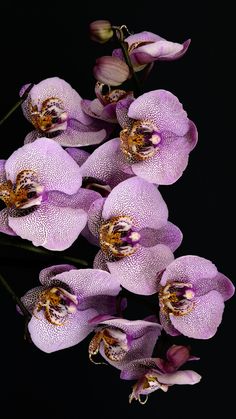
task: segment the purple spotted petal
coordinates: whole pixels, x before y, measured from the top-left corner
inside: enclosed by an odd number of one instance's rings
[[[172,184],[178,180],[187,166],[190,152],[196,144],[197,140],[197,131],[195,126],[192,122],[188,133],[183,137],[178,137],[170,132],[162,133],[162,141],[159,149],[152,158],[132,164],[132,170],[134,174],[141,177],[150,182],[162,185]]]
[[[33,343],[41,350],[47,353],[49,353],[67,348],[73,346],[77,344],[85,338],[94,328],[88,324],[90,319],[94,314],[94,310],[86,310],[81,312],[77,312],[70,315],[66,322],[61,326],[56,326],[48,322],[45,318],[43,313],[37,313],[37,319],[34,315],[29,322],[28,327]]]
[[[217,274],[217,269],[215,265],[210,261],[201,257],[195,256],[189,255],[191,256],[183,256],[178,258],[171,263],[166,269],[162,277],[161,281],[161,285],[165,286],[167,282],[177,281],[178,282],[189,282],[194,285],[198,283],[199,279],[203,279],[214,278]]]
[[[189,121],[187,115],[177,97],[170,92],[165,90],[156,90],[144,94],[138,97],[129,107],[128,116],[134,119],[143,121],[147,120],[152,122],[160,131],[170,131],[178,136],[182,136],[186,134],[189,128]]]
[[[93,268],[96,269],[100,269],[105,271],[109,271],[108,268],[107,264],[106,259],[102,251],[100,250],[96,255],[93,262]]]
[[[158,274],[165,269],[168,264],[172,262],[174,257],[171,251],[167,246],[161,244],[150,248],[140,247],[133,255],[125,257],[116,262],[106,262],[109,270],[120,282],[123,287],[134,293],[144,295],[150,295],[157,292],[159,283],[158,278]]]
[[[142,229],[139,233],[141,234],[140,244],[145,247],[151,247],[157,244],[164,244],[170,248],[173,252],[180,246],[183,237],[182,233],[178,227],[170,222],[167,222],[167,224],[158,230],[154,229],[146,228]]]
[[[133,176],[132,172],[125,160],[120,150],[120,141],[118,138],[109,141],[104,144],[100,146],[95,150],[81,167],[82,177],[91,177],[101,181],[113,188],[114,187],[131,176]],[[126,166],[126,172],[129,168],[130,174],[123,172]]]
[[[130,127],[131,126],[133,121],[132,120],[128,115],[129,108],[132,103],[133,103],[135,99],[131,96],[129,96],[122,100],[121,100],[117,103],[116,110],[117,119],[122,128]]]
[[[95,98],[97,99],[91,100],[83,100],[82,103],[82,108],[85,113],[90,116],[94,118],[96,118],[112,123],[117,123],[116,110],[116,103],[112,103],[105,105],[102,104],[99,99]]]
[[[4,182],[6,180],[5,165],[6,160],[0,160],[0,183]]]
[[[39,279],[42,285],[47,286],[51,286],[52,284],[52,282],[55,276],[61,273],[69,271],[76,269],[75,266],[66,264],[61,264],[63,265],[54,265],[46,268],[42,270],[41,271],[39,275]]]
[[[47,196],[47,200],[50,204],[55,205],[59,207],[68,207],[76,209],[82,209],[87,212],[94,201],[100,198],[100,194],[97,192],[89,189],[81,188],[80,188],[78,192],[76,194],[70,195],[64,194],[63,192],[51,191],[49,192]]]
[[[235,288],[231,281],[224,275],[221,273],[217,273],[216,276],[209,278],[201,278],[194,286],[194,291],[197,296],[200,296],[205,294],[212,290],[218,291],[221,295],[225,302],[225,300],[227,300],[232,297],[235,291]]]
[[[9,209],[5,208],[4,209],[0,211],[0,232],[2,232],[9,235],[15,236],[17,234],[9,227],[8,220],[8,210]]]
[[[201,380],[201,376],[197,373],[191,370],[186,370],[184,371],[179,371],[171,373],[167,373],[158,375],[158,381],[163,384],[172,385],[176,384],[181,385],[187,384],[192,385],[197,383]]]
[[[56,137],[56,141],[63,146],[70,147],[75,147],[91,145],[100,143],[106,138],[107,134],[106,130],[104,128],[98,129],[97,127],[89,126],[82,125],[80,122],[76,122],[76,129],[73,123],[73,128],[68,126],[67,130],[62,132]]]
[[[122,360],[113,362],[107,358],[104,352],[104,347],[105,346],[101,345],[100,351],[102,355],[110,364],[119,369],[123,369],[125,365],[133,360],[147,357],[151,356],[157,339],[161,332],[161,326],[157,323],[139,320],[135,321],[131,321],[123,319],[113,319],[111,320],[106,320],[99,324],[107,326],[118,328],[126,334],[130,342],[130,346],[129,350]]]
[[[89,297],[106,295],[109,296],[116,296],[120,291],[120,283],[109,273],[101,270],[89,269],[82,269],[78,270],[73,270],[56,275],[55,279],[56,279],[65,283],[77,294],[79,298],[84,300]]]
[[[184,335],[192,338],[201,339],[208,339],[215,335],[217,329],[221,322],[224,308],[224,304],[223,299],[219,292],[215,291],[210,291],[210,292],[202,296],[195,299],[195,305],[191,312],[187,314],[182,316],[178,316],[170,315],[170,319],[173,325],[178,331]]]
[[[135,226],[140,229],[145,227],[156,228],[156,229],[160,228],[166,224],[168,215],[168,209],[161,195],[156,186],[137,177],[133,177],[122,182],[113,189],[105,201],[102,214],[105,220],[118,215],[129,216],[133,219]]]
[[[85,227],[87,220],[87,216],[86,212],[80,209],[76,209],[65,207],[58,207],[45,202],[43,202],[35,211],[25,216],[19,217],[9,217],[9,225],[16,234],[23,238],[31,241],[36,246],[42,246],[50,250],[64,250],[70,247],[77,238],[81,231]]]
[[[31,144],[27,144],[15,151],[6,162],[6,169],[7,177],[14,183],[19,172],[23,170],[32,170],[37,173],[39,184],[43,185],[46,190],[56,190],[70,194],[77,192],[81,184],[82,180],[80,168],[76,163],[62,147],[53,140],[45,138],[41,138]]]
[[[126,380],[135,380],[140,378],[141,377],[150,370],[154,370],[157,368],[156,365],[155,358],[143,358],[141,359],[137,359],[132,361],[128,364],[125,366],[120,375],[120,378]]]
[[[28,291],[21,299],[22,302],[30,312],[32,315],[36,304],[38,301],[40,293],[45,290],[45,287],[43,286],[38,286]],[[22,314],[20,309],[18,307],[18,311]]]
[[[102,214],[104,203],[106,199],[104,198],[100,198],[93,202],[89,209],[88,214],[88,227],[89,231],[93,234],[94,237],[99,238],[99,231],[101,223],[102,218]]]
[[[181,334],[173,325],[170,319],[169,320],[169,316],[165,315],[161,310],[159,313],[159,318],[160,322],[164,329],[166,333],[172,336],[177,336]]]
[[[75,161],[79,166],[83,166],[82,165],[87,159],[90,155],[87,151],[77,148],[70,147],[65,149],[67,152]]]

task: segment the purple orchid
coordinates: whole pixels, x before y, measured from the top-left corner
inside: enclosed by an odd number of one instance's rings
[[[100,244],[101,249],[95,258],[94,268],[108,269],[120,282],[123,287],[134,293],[148,295],[158,291],[158,276],[173,259],[173,251],[181,244],[182,235],[178,227],[167,221],[168,215],[168,209],[156,186],[138,177],[133,177],[122,182],[111,191],[107,198],[101,198],[93,202],[88,212],[88,227],[90,231],[97,239]]]
[[[92,100],[88,100],[84,99],[81,103],[82,109],[85,113],[91,117],[100,119],[110,123],[117,123],[116,107],[118,102],[123,99],[127,97],[133,100],[133,92],[128,91],[128,92],[122,89],[113,89],[109,86],[105,86],[103,83],[97,82],[95,88],[96,99]],[[107,92],[103,91],[107,88]]]
[[[97,149],[86,162],[82,171],[89,173],[93,172],[95,177],[108,181],[136,175],[152,183],[167,185],[175,182],[180,178],[188,163],[189,152],[194,148],[197,142],[197,130],[193,122],[188,119],[187,115],[178,99],[170,92],[163,90],[158,90],[146,93],[133,101],[127,98],[117,103],[116,110],[118,120],[123,129],[120,133],[120,139],[116,138],[109,141]]]
[[[191,40],[189,39],[182,44],[172,42],[168,41],[161,37],[151,32],[144,31],[130,36],[125,39],[128,44],[128,50],[131,61],[133,67],[136,72],[142,70],[146,65],[151,64],[155,61],[170,61],[175,60],[183,56],[187,50],[189,46]],[[121,49],[115,49],[112,55],[118,58],[123,59],[123,54]]]
[[[17,150],[5,161],[1,160],[0,171],[0,198],[7,207],[0,212],[0,231],[8,234],[17,235],[32,242],[36,246],[42,246],[51,250],[63,250],[71,246],[87,223],[87,211],[92,202],[100,196],[95,191],[80,189],[82,178],[80,168],[73,159],[61,146],[51,139],[41,138],[30,144],[25,145]]]
[[[29,322],[28,327],[33,343],[41,350],[48,353],[73,346],[79,343],[93,330],[94,326],[88,322],[98,315],[115,314],[116,310],[116,297],[121,289],[118,282],[107,272],[91,269],[82,269],[78,270],[74,267],[70,265],[59,265],[43,269],[40,273],[39,279],[42,285],[32,289],[25,294],[21,299],[24,304],[32,314],[32,318]]]
[[[95,334],[90,343],[89,348],[89,356],[92,361],[94,356],[100,353],[105,360],[115,367],[122,370],[126,364],[134,360],[151,356],[156,342],[161,332],[162,327],[157,323],[143,320],[131,321],[119,318],[113,318],[107,320],[101,321],[95,329]]]
[[[201,380],[201,376],[194,371],[188,370],[177,371],[183,364],[189,360],[197,360],[200,358],[192,357],[190,355],[187,347],[174,345],[167,351],[166,360],[159,358],[145,358],[133,361],[126,365],[122,371],[120,377],[125,380],[138,380],[133,387],[132,392],[129,398],[130,403],[134,400],[138,400],[141,404],[145,404],[148,398],[149,394],[159,389],[160,389],[167,393],[169,387],[175,384],[182,385],[188,384],[192,385],[197,383]],[[143,394],[144,399],[140,398]]]
[[[36,138],[43,137],[53,138],[57,142],[63,146],[71,147],[80,146],[85,146],[102,142],[107,136],[111,129],[108,125],[90,117],[83,112],[81,104],[82,99],[78,93],[65,81],[57,77],[53,77],[44,80],[33,86],[28,95],[27,99],[23,102],[22,107],[23,112],[28,121],[34,125],[35,129],[26,136],[25,143],[33,142]],[[29,84],[22,87],[19,95],[22,96]]]
[[[224,301],[232,297],[234,293],[234,286],[228,278],[219,272],[214,264],[208,260],[197,256],[184,256],[178,258],[169,265],[164,272],[160,282],[161,287],[159,291],[160,315],[160,321],[167,333],[174,336],[181,334],[190,337],[200,339],[209,339],[216,333],[217,329],[221,322],[224,308]]]
[[[93,69],[93,73],[96,80],[109,86],[118,86],[122,84],[129,76],[130,71],[128,65],[121,59],[114,56],[102,56],[97,59],[95,65]]]

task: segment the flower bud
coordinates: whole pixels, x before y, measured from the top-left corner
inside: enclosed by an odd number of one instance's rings
[[[94,41],[102,44],[106,42],[113,37],[113,32],[112,27],[110,22],[106,20],[99,20],[92,22],[89,26],[90,34],[90,38]]]
[[[125,62],[115,57],[111,56],[104,56],[96,59],[96,64],[93,70],[94,77],[99,81],[105,84],[113,86],[117,86],[121,84],[128,78],[129,74],[129,68]]]

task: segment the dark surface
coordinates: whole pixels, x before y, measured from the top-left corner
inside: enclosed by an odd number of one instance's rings
[[[83,4],[85,11],[76,12],[70,4],[49,6],[38,3],[31,9],[9,3],[1,7],[2,23],[0,27],[1,51],[1,88],[0,115],[4,115],[17,99],[19,88],[27,82],[37,82],[55,75],[62,77],[78,90],[82,97],[92,98],[94,82],[91,71],[96,57],[109,53],[109,46],[99,46],[89,41],[87,34],[89,21],[101,18],[110,19],[113,24],[125,24],[133,31],[150,30],[170,40],[182,42],[191,36],[192,42],[189,51],[180,61],[157,64],[145,87],[146,91],[162,87],[176,94],[199,128],[199,144],[191,155],[190,163],[182,178],[175,185],[160,188],[170,210],[170,220],[178,225],[184,233],[184,241],[176,256],[194,254],[208,258],[215,262],[218,268],[233,280],[233,257],[229,241],[233,234],[232,228],[233,212],[232,192],[235,188],[233,181],[235,161],[232,138],[227,116],[228,112],[226,97],[227,65],[222,58],[227,34],[222,37],[218,33],[227,22],[228,15],[209,7],[207,2],[198,3],[168,2],[164,4],[152,1],[137,7],[124,5],[120,2],[100,5]],[[170,388],[166,395],[160,391],[153,394],[144,408],[137,403],[127,404],[131,383],[120,381],[118,371],[108,367],[91,365],[87,358],[88,339],[78,346],[52,354],[45,354],[23,340],[24,326],[22,318],[16,314],[14,305],[2,287],[0,293],[1,326],[1,369],[0,416],[5,419],[12,419],[18,417],[35,418],[98,417],[108,418],[115,417],[136,418],[148,416],[154,418],[164,417],[180,419],[184,416],[199,417],[208,408],[211,416],[232,411],[234,404],[229,382],[233,366],[232,336],[234,299],[227,303],[223,321],[215,337],[208,341],[192,341],[192,352],[201,357],[200,362],[188,365],[204,376],[197,386],[177,386]],[[38,272],[44,267],[61,262],[59,258],[42,257],[8,247],[1,249],[1,272],[20,296],[38,283]],[[1,144],[1,158],[7,158],[14,150],[22,145],[24,137],[30,128],[19,110],[0,128]],[[82,258],[88,258],[91,262],[94,250],[80,238],[66,253]],[[142,303],[134,302],[130,310],[132,318],[140,318],[144,312]]]

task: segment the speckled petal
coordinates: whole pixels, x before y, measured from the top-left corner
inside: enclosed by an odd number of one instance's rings
[[[224,308],[224,304],[223,299],[219,292],[215,291],[210,291],[210,292],[202,296],[195,299],[195,306],[191,312],[183,316],[178,316],[170,315],[170,319],[174,327],[180,332],[184,335],[192,338],[201,339],[208,339],[215,335],[217,329],[221,322]]]
[[[14,183],[19,172],[23,170],[32,170],[37,173],[39,184],[45,187],[46,190],[56,190],[70,194],[77,192],[81,184],[82,180],[80,169],[76,163],[62,147],[53,140],[45,138],[41,138],[30,144],[27,144],[15,151],[6,162],[6,169],[7,177]]]
[[[82,165],[87,159],[90,155],[87,151],[77,148],[70,147],[65,149],[67,152],[75,161],[79,166],[83,166]]]
[[[84,299],[95,296],[95,297],[104,295],[111,296],[115,296],[121,291],[120,284],[116,278],[109,273],[101,270],[93,269],[82,269],[78,270],[73,270],[56,275],[56,279],[61,281],[67,284],[78,295],[79,299]]]
[[[0,232],[13,236],[16,236],[16,233],[9,227],[8,220],[8,210],[9,209],[5,208],[4,209],[0,211]]]
[[[82,209],[87,212],[94,201],[100,198],[100,194],[97,192],[89,189],[81,188],[80,188],[78,192],[76,194],[70,195],[65,194],[62,192],[53,191],[49,192],[47,196],[47,200],[50,204],[55,205],[59,207],[67,207],[77,209]]]
[[[156,245],[157,244],[164,244],[170,248],[173,252],[179,247],[182,241],[183,235],[179,228],[175,225],[169,222],[168,221],[166,225],[160,229],[156,230],[156,229],[145,228],[140,231],[141,236],[140,243],[142,246],[147,247],[151,247]]]
[[[170,92],[165,90],[156,90],[144,94],[140,96],[129,106],[128,117],[138,120],[150,121],[161,131],[170,131],[178,136],[182,136],[186,134],[189,128],[189,121],[187,115],[177,97]]]
[[[217,273],[217,269],[215,265],[210,261],[201,257],[195,256],[189,255],[191,256],[183,256],[176,259],[167,267],[162,277],[161,281],[161,285],[165,286],[167,282],[177,281],[180,282],[189,282],[194,285],[198,283],[199,279],[203,279],[214,278]]]
[[[117,139],[113,139],[98,147],[91,155],[81,167],[82,177],[91,177],[101,181],[113,188],[114,187],[131,176],[133,176],[131,169],[125,160],[120,150],[120,141],[117,137]],[[130,175],[123,171],[124,166],[126,166],[126,171],[129,167]]]
[[[95,236],[93,237],[99,238],[99,231],[101,224],[102,216],[102,212],[105,200],[107,199],[103,198],[99,198],[91,204],[91,205],[88,212],[88,225],[89,231]]]
[[[55,141],[59,143],[60,145],[68,147],[73,147],[86,146],[100,143],[107,137],[107,133],[106,129],[92,125],[88,126],[82,124],[78,121],[73,120],[73,127],[69,126],[66,131],[62,131],[60,134],[55,137]]]
[[[38,301],[40,293],[46,288],[42,286],[38,286],[28,291],[21,299],[22,302],[30,312],[32,314],[35,307],[35,305]],[[22,314],[20,309],[17,306],[18,311]]]
[[[159,314],[159,318],[160,322],[164,329],[166,333],[172,336],[177,336],[181,334],[177,329],[175,329],[169,318],[169,316],[167,316],[162,312],[160,310]]]
[[[94,310],[85,310],[85,311],[73,313],[69,317],[65,324],[61,326],[57,326],[48,322],[45,318],[42,312],[38,313],[37,317],[33,316],[29,322],[28,327],[33,343],[41,350],[47,353],[49,353],[67,348],[73,346],[77,344],[81,341],[91,332],[93,328],[87,322],[92,318],[94,314]]]
[[[223,297],[224,301],[227,300],[232,297],[235,291],[235,288],[231,281],[224,275],[223,274],[218,272],[216,276],[209,278],[205,278],[199,279],[199,280],[194,286],[194,291],[197,296],[200,296],[205,294],[212,290],[218,291],[221,295]]]
[[[193,132],[191,125],[191,131],[195,136],[191,136],[187,134],[183,137],[178,137],[170,132],[166,132],[162,134],[162,141],[159,149],[153,157],[142,162],[132,164],[132,170],[134,174],[141,177],[150,182],[162,185],[166,185],[174,183],[180,178],[187,166],[188,162],[189,154],[193,147],[193,143],[196,144],[196,131]]]
[[[132,361],[124,367],[123,371],[121,373],[120,378],[126,380],[133,380],[138,379],[144,375],[149,369],[155,370],[156,368],[155,358],[143,358],[141,359],[137,359]]]
[[[156,186],[137,177],[133,177],[122,182],[113,189],[105,201],[102,214],[104,219],[106,220],[112,217],[121,215],[124,216],[130,216],[133,220],[136,227],[140,229],[146,227],[155,228],[157,229],[162,227],[166,224],[168,215],[168,209],[161,195]]]
[[[75,266],[66,264],[63,264],[59,265],[54,265],[46,268],[42,270],[41,271],[39,275],[39,279],[42,285],[47,286],[51,286],[52,284],[52,282],[55,276],[61,273],[71,271],[71,270],[75,270],[77,268]]]
[[[120,282],[123,287],[134,293],[142,295],[150,295],[157,292],[159,283],[158,278],[158,274],[164,270],[168,264],[173,261],[174,257],[171,251],[167,246],[161,244],[150,248],[140,247],[132,256],[125,257],[118,261],[112,262],[106,262],[109,270]]]
[[[100,269],[105,271],[109,271],[108,268],[106,260],[104,255],[102,251],[100,250],[96,255],[94,259],[93,266],[94,269]]]
[[[5,164],[6,160],[2,160],[4,159],[0,160],[0,183],[4,182],[6,179],[5,168]]]
[[[16,233],[18,235],[23,238],[31,241],[36,246],[42,246],[50,250],[64,250],[70,247],[77,238],[81,231],[85,227],[87,220],[87,216],[86,212],[80,209],[76,209],[65,207],[60,207],[44,202],[33,212],[25,216],[19,217],[9,217],[9,225]]]
[[[112,361],[107,358],[104,352],[104,347],[102,343],[100,351],[102,355],[110,364],[119,369],[123,369],[125,365],[133,360],[151,356],[157,339],[161,332],[161,326],[157,323],[150,322],[142,320],[131,321],[124,319],[113,319],[107,321],[101,322],[100,325],[105,325],[117,328],[124,332],[130,340],[130,346],[129,350],[122,360],[117,362]]]
[[[119,123],[122,128],[131,127],[132,125],[133,120],[128,115],[129,108],[132,103],[133,103],[135,99],[131,96],[129,96],[124,99],[121,100],[117,103],[116,110],[117,119]]]

